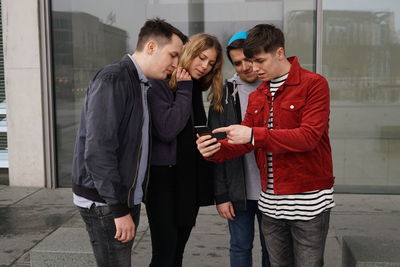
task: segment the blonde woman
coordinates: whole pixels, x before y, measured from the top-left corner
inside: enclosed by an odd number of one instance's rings
[[[170,80],[150,80],[152,88],[149,92],[149,103],[152,121],[152,152],[150,178],[146,199],[146,208],[151,232],[152,244],[152,258],[150,266],[177,267],[182,265],[184,249],[196,220],[199,207],[213,204],[212,166],[199,153],[195,142],[196,138],[194,130],[194,125],[206,125],[207,121],[202,99],[202,94],[211,86],[212,90],[210,96],[212,102],[221,97],[222,89],[222,66],[223,62],[221,46],[217,38],[211,35],[202,33],[192,36],[184,47],[179,63]]]

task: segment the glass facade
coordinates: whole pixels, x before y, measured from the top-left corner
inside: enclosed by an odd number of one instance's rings
[[[400,6],[397,1],[390,0],[374,1],[365,1],[323,0],[324,29],[322,55],[322,74],[328,79],[331,89],[331,135],[337,190],[349,192],[400,193],[400,50]]]
[[[132,53],[135,47],[137,34],[146,19],[158,16],[165,19],[188,35],[204,32],[216,35],[224,46],[233,33],[247,29],[259,23],[272,23],[283,29],[286,37],[286,51],[288,56],[297,55],[302,66],[312,71],[316,70],[316,48],[317,38],[322,38],[322,74],[330,81],[332,99],[331,134],[337,191],[362,192],[400,192],[400,168],[398,164],[400,157],[400,144],[399,103],[399,56],[399,11],[395,0],[384,0],[376,4],[370,0],[371,7],[354,0],[323,0],[323,36],[316,35],[316,0],[158,0],[148,1],[118,0],[114,1],[98,0],[52,0],[52,28],[57,156],[57,186],[70,186],[70,173],[75,137],[86,88],[94,74],[105,65],[119,60],[125,53]],[[224,76],[229,79],[233,74],[233,69],[225,57]]]
[[[224,46],[234,32],[247,29],[258,23],[272,23],[285,30],[290,29],[292,25],[299,25],[311,34],[302,37],[298,45],[288,46],[288,52],[299,55],[305,66],[311,70],[315,69],[314,61],[314,20],[315,6],[313,0],[294,0],[286,1],[282,0],[264,1],[185,1],[181,0],[169,1],[134,1],[130,0],[106,1],[90,0],[86,1],[70,0],[52,0],[52,32],[54,76],[57,161],[57,184],[62,187],[70,185],[70,177],[73,148],[81,110],[86,88],[94,74],[105,65],[119,60],[125,53],[132,53],[135,47],[138,31],[146,19],[158,16],[165,19],[180,29],[189,36],[196,33],[205,32],[216,35]],[[224,69],[225,78],[233,75],[233,69],[229,64],[225,64]],[[294,31],[287,31],[289,44],[291,39],[298,40],[300,36]]]

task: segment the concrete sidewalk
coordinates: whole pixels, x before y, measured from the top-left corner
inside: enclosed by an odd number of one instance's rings
[[[53,190],[47,189],[23,188],[0,186],[0,266],[30,266],[30,252],[39,250],[45,247],[43,240],[50,240],[51,238],[74,229],[84,234],[84,226],[71,200],[71,189],[59,189]],[[342,266],[342,250],[341,246],[343,236],[358,236],[388,238],[400,237],[400,195],[368,195],[336,194],[335,198],[337,205],[332,211],[330,232],[328,236],[325,259],[325,266],[332,267]],[[200,210],[197,223],[188,242],[184,258],[184,266],[229,266],[228,231],[226,221],[219,217],[214,207],[207,207]],[[134,246],[134,266],[148,266],[151,255],[151,243],[147,220],[143,207],[141,220]],[[260,246],[255,241],[254,256],[254,266],[260,266]],[[69,235],[61,243],[65,247]],[[81,244],[68,244],[73,248]],[[400,244],[395,242],[395,246],[399,249]],[[60,266],[67,266],[60,262]],[[59,249],[54,246],[53,250]]]

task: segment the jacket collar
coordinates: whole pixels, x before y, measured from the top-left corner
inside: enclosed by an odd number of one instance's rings
[[[139,75],[136,67],[132,60],[129,56],[130,55],[125,55],[120,62],[121,63],[127,67],[130,73],[132,73],[137,81],[140,81]]]
[[[300,84],[300,73],[301,67],[296,56],[295,56],[287,58],[287,60],[291,63],[291,67],[289,73],[289,74],[283,86],[280,87],[279,90],[283,90],[286,86],[291,85],[291,86]],[[265,81],[256,89],[261,91],[259,92],[263,92],[269,95],[271,93],[269,92],[270,86],[269,81]]]
[[[288,77],[285,82],[286,85],[298,85],[300,82],[300,73],[301,67],[296,56],[295,56],[287,58],[287,59],[291,64],[291,66]]]

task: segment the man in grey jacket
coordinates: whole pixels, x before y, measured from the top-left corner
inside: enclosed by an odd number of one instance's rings
[[[231,267],[252,267],[252,253],[254,234],[254,221],[256,218],[260,228],[261,220],[261,213],[258,209],[257,204],[261,189],[259,171],[255,161],[254,153],[252,152],[239,158],[233,159],[223,163],[216,163],[214,170],[214,184],[215,198],[218,213],[224,218],[228,220],[230,235],[230,257]],[[214,129],[240,123],[246,111],[249,94],[254,91],[261,83],[257,76],[257,73],[253,71],[252,62],[244,56],[243,49],[243,45],[247,32],[244,31],[234,34],[228,43],[227,48],[227,55],[233,66],[236,72],[233,78],[226,81],[224,88],[225,89],[222,101],[223,109],[222,113],[210,108],[209,117],[209,122],[210,128]],[[269,260],[263,235],[261,233],[260,238],[262,250],[262,267],[270,267]],[[226,137],[224,134],[218,134],[218,139],[222,139]]]
[[[187,38],[177,29],[162,19],[153,19],[147,21],[141,29],[138,38],[136,50],[132,55],[126,55],[120,62],[106,66],[97,73],[88,87],[76,140],[73,162],[72,182],[74,203],[78,208],[88,231],[96,260],[98,266],[130,266],[133,241],[139,221],[140,213],[140,205],[146,193],[150,152],[150,118],[147,104],[148,78],[159,79],[164,79],[176,69],[183,45]]]

